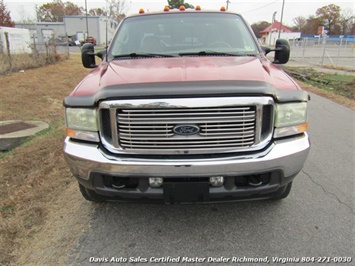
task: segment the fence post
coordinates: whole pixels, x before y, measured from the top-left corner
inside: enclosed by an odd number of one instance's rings
[[[53,32],[51,40],[49,42],[51,47],[50,48],[50,52],[51,62],[55,62],[56,60],[57,51],[56,48],[56,36]]]
[[[46,55],[46,60],[48,63],[49,57],[49,47],[47,39],[45,43]]]
[[[327,36],[326,34],[323,34],[323,52],[321,60],[321,65],[322,67],[324,63],[324,59],[326,51],[326,46],[327,40],[326,42]]]
[[[340,38],[340,42],[338,52],[338,54],[336,66],[338,66],[339,62],[340,55],[342,47],[342,41],[344,36],[341,35]]]
[[[37,35],[33,34],[33,56],[37,64],[39,63],[38,57],[38,53],[36,45],[36,36]]]
[[[68,32],[66,32],[66,39],[65,37],[66,43],[66,52],[67,52],[66,56],[70,57],[69,56],[70,51],[69,44]]]
[[[10,43],[9,39],[8,32],[3,33],[5,34],[5,39],[7,48],[7,52],[9,59],[10,72],[11,72],[13,68],[12,63],[12,59],[10,49]]]
[[[304,38],[302,41],[301,45],[302,47],[302,62],[303,64],[305,60],[306,46],[307,42],[307,38]]]
[[[2,34],[0,32],[0,54],[3,54],[4,52],[4,47],[2,38]]]

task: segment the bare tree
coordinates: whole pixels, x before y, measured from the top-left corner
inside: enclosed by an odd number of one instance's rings
[[[29,23],[36,22],[36,17],[30,14],[29,15],[26,9],[25,9],[23,5],[22,5],[17,8],[17,12],[20,17],[20,19],[16,21],[20,23]]]
[[[38,11],[38,16],[40,21],[58,22],[62,22],[63,20],[63,16],[66,15],[82,15],[83,13],[83,9],[75,4],[74,4],[70,2],[69,1],[65,3],[61,0],[53,0],[55,1],[44,4],[37,9]]]
[[[174,8],[178,8],[182,5],[183,5],[187,8],[194,8],[194,6],[188,3],[185,3],[184,0],[167,0],[169,7],[169,8],[173,9]]]
[[[94,9],[90,9],[89,12],[90,16],[106,16],[107,12],[106,12],[105,8],[92,8]]]
[[[297,31],[300,31],[301,32],[306,25],[307,24],[307,20],[306,18],[302,16],[297,16],[299,17],[293,18],[293,22],[296,26]]]
[[[352,34],[351,31],[353,25],[353,21],[355,17],[353,15],[353,11],[349,8],[341,12],[340,20],[341,34],[343,35]]]
[[[317,34],[318,28],[320,26],[324,25],[321,19],[316,17],[312,15],[311,15],[306,19],[306,23],[302,30],[302,33],[307,34]]]
[[[107,0],[108,4],[108,16],[112,19],[118,22],[126,15],[124,15],[125,13],[127,8],[126,1],[124,0]]]
[[[265,21],[261,21],[257,23],[253,23],[251,26],[252,29],[254,33],[257,38],[261,38],[260,32],[264,30],[266,28],[271,25],[269,22]]]

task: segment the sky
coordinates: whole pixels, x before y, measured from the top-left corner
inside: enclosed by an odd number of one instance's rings
[[[284,1],[284,7],[282,19],[284,25],[294,26],[293,19],[299,16],[303,16],[307,18],[310,15],[315,15],[318,8],[331,4],[339,5],[342,11],[347,10],[355,16],[355,0],[335,0],[331,1],[317,0],[303,1],[297,0],[246,0],[242,1],[238,0],[229,0],[229,10],[234,11],[239,13],[251,24],[263,21],[267,21],[271,23],[273,15],[276,11],[276,20],[280,21],[282,12],[283,1]],[[19,20],[23,17],[30,18],[35,18],[35,5],[41,6],[41,5],[53,1],[51,0],[4,0],[5,5],[10,12],[11,18],[15,21]],[[126,15],[137,13],[141,7],[147,11],[153,11],[162,10],[167,3],[167,0],[158,0],[154,1],[146,0],[125,0],[126,4]],[[226,0],[186,0],[184,1],[195,6],[200,5],[202,9],[206,9],[219,10],[221,6],[226,6]],[[105,7],[106,3],[105,0],[87,0],[88,9],[101,7]],[[70,0],[79,6],[85,7],[85,0]],[[65,2],[69,0],[62,0]]]

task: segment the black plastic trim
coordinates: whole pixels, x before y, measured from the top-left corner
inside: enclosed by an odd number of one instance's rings
[[[225,202],[229,202],[250,200],[271,199],[280,195],[286,190],[286,186],[293,180],[298,173],[292,175],[287,177],[283,175],[282,171],[277,170],[266,173],[270,175],[270,180],[268,184],[262,185],[258,187],[235,187],[231,190],[221,187],[209,188],[208,198],[204,201],[192,202],[185,202],[188,203],[202,203]],[[139,183],[147,183],[147,177],[138,178],[138,188],[131,188],[117,189],[105,186],[103,180],[104,173],[95,172],[90,175],[89,180],[85,180],[76,175],[76,177],[78,182],[87,188],[96,192],[102,197],[104,201],[121,202],[134,202],[157,203],[164,203],[163,188],[153,188]]]
[[[283,90],[274,88],[267,83],[258,81],[223,81],[217,80],[214,81],[165,82],[125,84],[105,87],[94,94],[83,96],[69,96],[65,98],[63,103],[65,107],[96,107],[100,101],[105,100],[123,99],[173,98],[190,97],[188,98],[199,97],[227,97],[258,96],[272,96],[276,102],[299,102],[308,101],[308,93],[302,90]]]

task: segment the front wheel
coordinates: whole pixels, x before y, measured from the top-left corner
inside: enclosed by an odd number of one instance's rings
[[[292,186],[292,182],[291,182],[286,185],[286,188],[283,187],[278,190],[272,198],[272,199],[276,200],[280,200],[286,198],[289,194],[291,190]]]
[[[104,202],[103,198],[94,191],[89,189],[85,187],[79,183],[79,188],[82,195],[86,200],[97,203],[101,203]]]

